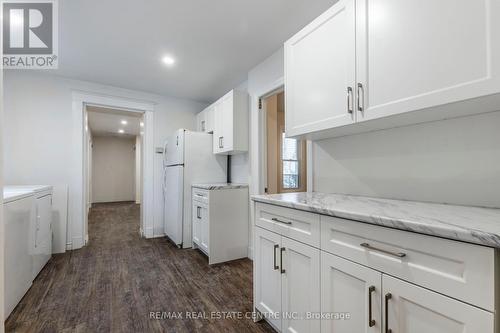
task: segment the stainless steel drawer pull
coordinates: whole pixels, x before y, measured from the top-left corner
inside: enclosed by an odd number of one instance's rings
[[[391,293],[387,293],[385,296],[385,333],[392,333],[392,331],[389,327],[389,300],[392,299],[392,295]]]
[[[285,221],[281,220],[277,218],[272,218],[272,222],[273,221],[284,224],[289,225],[293,224],[291,223],[293,222]]]
[[[276,243],[274,246],[274,256],[273,265],[274,270],[278,270],[279,268],[279,266],[277,264],[276,251],[279,247],[278,243],[277,245]]]
[[[368,326],[371,327],[375,326],[376,322],[372,317],[372,293],[376,290],[375,286],[370,286],[368,290],[368,299],[369,311]]]
[[[360,246],[371,250],[383,253],[389,255],[394,256],[400,258],[406,257],[406,254],[404,253],[397,253],[374,247],[367,243],[361,243]]]
[[[352,87],[348,87],[347,90],[347,110],[349,114],[353,114],[353,106],[352,108],[353,100],[353,91]]]
[[[364,89],[362,84],[358,82],[357,87],[357,100],[358,108],[357,106],[358,111],[363,112],[364,110]],[[363,102],[363,105],[361,105],[361,102]]]
[[[281,268],[280,273],[282,274],[286,273],[286,270],[282,267],[284,266],[283,263],[283,253],[285,250],[285,249],[283,246],[280,250],[280,260]]]

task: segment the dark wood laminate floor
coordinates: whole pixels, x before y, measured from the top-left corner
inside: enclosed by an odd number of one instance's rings
[[[139,238],[139,207],[133,203],[95,204],[89,218],[89,245],[82,249],[54,256],[34,282],[32,287],[5,323],[7,332],[273,332],[265,322],[255,323],[250,319],[235,319],[234,314],[228,319],[186,319],[186,312],[195,314],[191,317],[200,316],[199,312],[203,312],[209,316],[214,312],[221,311],[230,312],[234,311],[247,312],[252,311],[252,262],[246,259],[212,267],[208,266],[206,257],[195,250],[179,250],[163,238],[148,240]],[[153,311],[181,313],[183,319],[151,319],[149,314]]]

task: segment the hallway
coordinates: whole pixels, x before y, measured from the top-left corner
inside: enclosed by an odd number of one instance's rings
[[[250,318],[240,319],[212,319],[186,319],[186,312],[195,313],[192,317],[199,316],[202,311],[208,316],[217,311],[231,312],[235,311],[248,312],[252,311],[252,262],[247,259],[213,267],[208,266],[206,257],[195,250],[178,250],[164,238],[146,240],[139,237],[139,206],[134,203],[94,204],[89,219],[89,244],[82,249],[54,256],[36,279],[31,288],[6,322],[6,332],[230,332],[272,332],[270,326],[263,322],[255,324]],[[164,319],[167,312],[181,313],[182,318]],[[152,319],[150,312],[164,312],[160,319]]]

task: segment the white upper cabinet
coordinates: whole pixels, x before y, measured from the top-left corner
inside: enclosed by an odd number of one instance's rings
[[[196,130],[202,132],[212,133],[214,129],[214,105],[211,105],[196,115]]]
[[[331,137],[498,110],[500,100],[500,2],[488,0],[408,0],[404,1],[382,0],[341,0],[285,43],[286,132],[288,136],[303,136],[313,139]],[[355,111],[352,117],[348,112],[352,105]]]
[[[358,115],[358,120],[368,120],[468,99],[500,92],[500,62],[500,26],[498,22],[500,18],[498,1],[482,0],[414,0],[404,1],[382,0],[357,0],[357,82],[363,86],[364,91],[360,90],[360,106],[365,110]]]
[[[248,151],[248,98],[247,93],[240,91],[232,90],[220,99],[214,105],[214,123],[213,152],[216,154],[235,154]]]
[[[354,112],[355,60],[355,5],[354,0],[340,0],[331,8],[285,43],[286,131],[288,136],[295,136],[354,123]]]
[[[203,132],[205,132],[206,126],[206,110],[203,110],[196,115],[196,131]]]

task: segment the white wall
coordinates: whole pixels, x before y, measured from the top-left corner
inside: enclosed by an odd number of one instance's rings
[[[135,201],[135,151],[134,147],[136,143],[135,137],[122,138],[111,136],[94,136],[93,140],[92,159],[92,197],[93,203],[131,201]]]
[[[313,150],[314,162],[314,191],[330,192],[443,203],[484,206],[500,208],[500,112],[485,114],[434,122],[320,141],[314,144]]]
[[[0,196],[0,295],[5,295],[4,290],[4,240],[5,236],[3,218],[3,163],[0,163],[0,189],[2,189],[2,193]],[[0,132],[2,134],[4,129],[3,124],[3,104],[1,101],[3,101],[3,69],[0,64]],[[0,333],[4,333],[4,297],[0,297]],[[3,139],[0,135],[0,156],[3,157]],[[0,45],[3,45],[2,35],[0,37]],[[1,49],[0,51],[0,55],[2,55]]]
[[[5,111],[5,122],[9,125],[4,128],[5,151],[3,156],[5,181],[11,184],[53,184],[66,185],[74,183],[68,161],[73,155],[82,153],[73,150],[73,135],[72,92],[77,91],[143,100],[156,103],[155,112],[154,142],[156,147],[162,147],[165,140],[175,129],[182,127],[193,129],[195,125],[195,114],[204,108],[204,104],[192,101],[155,95],[86,82],[67,79],[33,71],[10,71],[5,73],[4,95]],[[153,230],[145,231],[160,237],[163,233],[162,156],[157,153],[154,168],[154,200],[155,214]],[[65,224],[68,214],[70,217],[75,196],[71,187],[68,195],[59,188],[55,194],[54,203],[56,213],[60,213],[61,224]],[[70,245],[72,238],[72,228],[81,228],[81,221],[70,222],[67,231],[67,238]],[[64,244],[64,235],[56,234],[54,242]],[[68,204],[63,200],[69,198]]]

